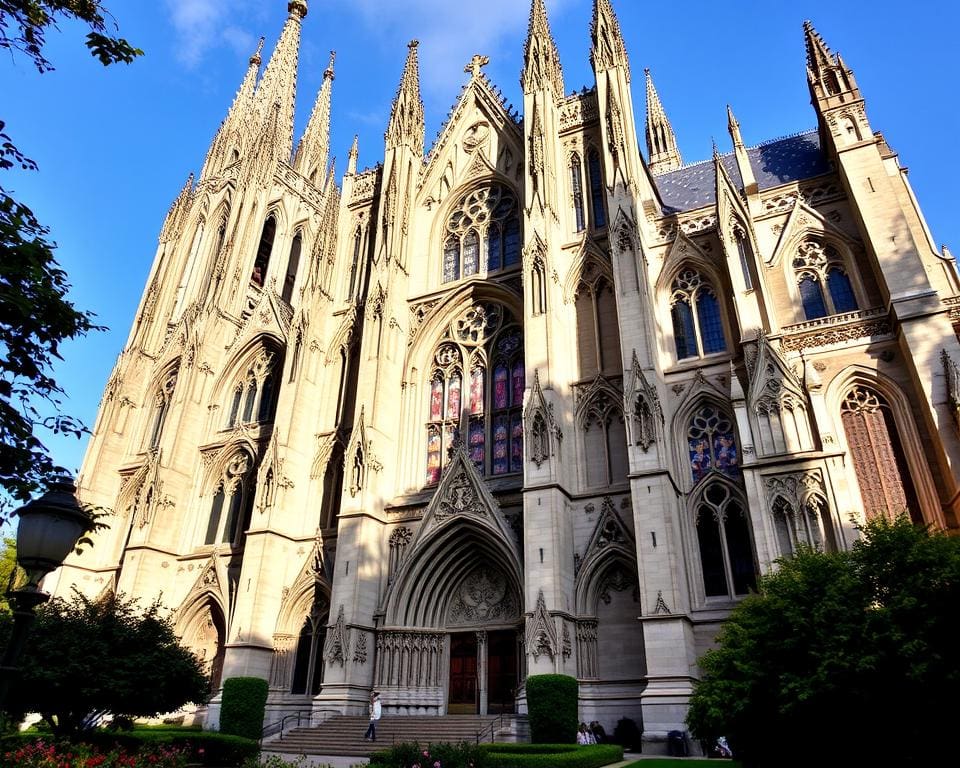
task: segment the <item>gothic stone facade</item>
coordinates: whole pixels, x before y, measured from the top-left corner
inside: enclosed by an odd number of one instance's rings
[[[936,252],[897,156],[871,125],[852,70],[806,25],[807,73],[818,130],[746,148],[731,112],[732,152],[684,166],[666,114],[647,72],[646,159],[641,156],[625,43],[609,0],[596,0],[591,35],[595,87],[568,95],[542,0],[533,0],[522,74],[522,119],[506,106],[474,57],[451,115],[426,155],[416,42],[410,44],[378,165],[358,171],[356,143],[339,183],[327,163],[333,58],[303,137],[294,145],[293,109],[299,38],[307,3],[294,0],[276,48],[261,75],[258,50],[196,180],[191,176],[169,211],[134,326],[104,395],[80,481],[83,500],[115,510],[111,527],[60,572],[57,590],[120,591],[169,604],[184,640],[206,660],[216,681],[241,674],[269,679],[271,717],[302,708],[362,712],[372,686],[383,692],[386,713],[510,712],[524,707],[523,680],[535,673],[566,673],[579,680],[581,717],[611,727],[624,715],[642,721],[648,741],[681,727],[700,655],[735,602],[799,543],[846,549],[864,518],[903,512],[945,530],[958,525],[957,437],[960,287],[952,257]],[[205,715],[217,722],[217,698]]]

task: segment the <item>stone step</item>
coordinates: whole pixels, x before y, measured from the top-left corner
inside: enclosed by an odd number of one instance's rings
[[[377,742],[364,742],[363,737],[369,722],[366,716],[339,715],[314,726],[297,728],[285,733],[282,738],[270,740],[262,746],[268,752],[314,755],[365,756],[396,743],[416,741],[424,745],[431,743],[454,743],[462,741],[475,742],[479,733],[483,733],[483,741],[491,741],[491,725],[500,723],[500,715],[400,716],[385,716],[377,723]],[[515,729],[515,715],[504,716],[504,729]],[[494,725],[494,735],[499,728]]]

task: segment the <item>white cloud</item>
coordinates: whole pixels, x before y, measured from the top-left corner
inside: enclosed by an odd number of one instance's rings
[[[425,90],[435,93],[451,93],[463,80],[463,67],[475,53],[497,55],[504,39],[526,29],[530,3],[520,0],[484,0],[478,3],[456,2],[449,0],[409,0],[403,3],[392,0],[354,0],[353,4],[370,30],[392,38],[398,35],[418,39],[420,43],[421,81]]]
[[[166,4],[170,12],[173,25],[178,34],[177,47],[177,55],[181,62],[188,67],[194,67],[200,62],[206,52],[217,40],[221,20],[225,13],[225,4],[217,0],[166,0]]]

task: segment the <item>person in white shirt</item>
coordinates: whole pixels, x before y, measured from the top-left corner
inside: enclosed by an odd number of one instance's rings
[[[367,730],[364,735],[364,740],[376,741],[376,725],[382,714],[382,706],[379,692],[375,691],[371,693],[369,709],[369,724]]]

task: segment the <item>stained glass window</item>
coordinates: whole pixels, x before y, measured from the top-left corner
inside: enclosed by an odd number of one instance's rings
[[[706,489],[697,508],[696,524],[705,597],[733,597],[747,594],[756,587],[757,571],[749,523],[742,504],[726,484],[715,483]]]
[[[712,405],[703,406],[693,417],[688,428],[688,444],[689,458],[693,482],[697,483],[714,470],[732,477],[739,477],[740,473],[739,457],[732,422],[728,417]]]
[[[520,239],[519,208],[515,194],[504,185],[495,183],[468,192],[459,199],[447,221],[447,234],[443,248],[442,282],[450,282],[479,273],[481,269],[493,271],[519,263]]]
[[[854,311],[857,309],[857,304],[849,278],[840,268],[835,267],[829,270],[827,274],[827,285],[836,313],[842,313]]]
[[[807,320],[811,320],[824,317],[828,314],[820,284],[816,277],[808,274],[802,277],[799,282],[798,286],[805,317]]]
[[[571,185],[575,224],[575,232],[582,232],[585,228],[585,223],[583,197],[581,162],[579,156],[574,154],[571,159]]]
[[[697,272],[691,269],[685,269],[680,272],[671,285],[671,316],[676,350],[678,360],[721,352],[726,349],[726,344],[720,304],[713,287]]]
[[[469,459],[480,472],[499,475],[523,471],[523,438],[522,405],[525,389],[522,334],[503,307],[492,305],[472,308],[466,315],[452,323],[452,332],[437,348],[430,380],[427,431],[427,485],[439,482],[455,436],[462,435]],[[464,366],[470,366],[464,382]]]
[[[834,247],[812,237],[804,241],[798,248],[793,260],[793,266],[796,274],[798,290],[805,318],[810,320],[835,314],[854,311],[859,308],[850,279],[845,269],[844,259]]]
[[[596,149],[591,149],[588,155],[589,174],[594,228],[600,229],[606,226],[604,191],[602,175],[602,168],[599,154]]]

